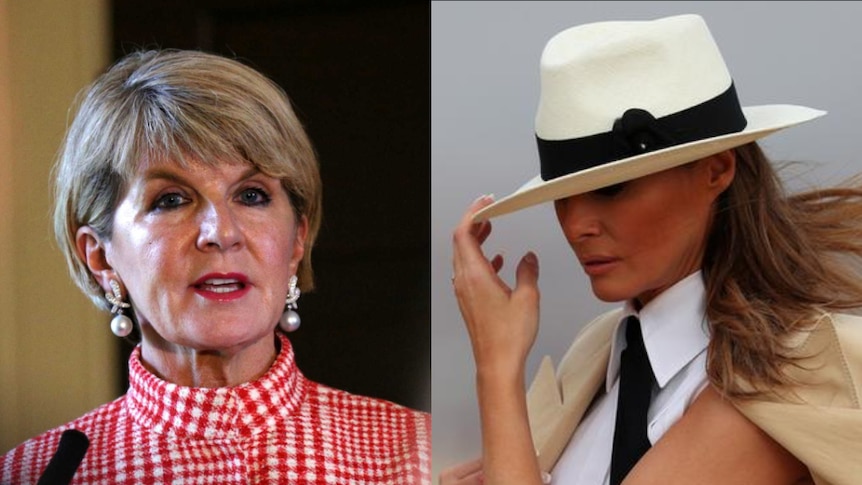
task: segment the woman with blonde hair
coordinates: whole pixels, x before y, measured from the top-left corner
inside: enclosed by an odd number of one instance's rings
[[[142,340],[129,359],[130,386],[126,395],[60,427],[29,440],[0,458],[0,483],[56,483],[421,483],[430,480],[430,416],[386,401],[347,393],[309,380],[298,370],[287,334],[299,326],[298,298],[313,286],[311,253],[321,220],[321,184],[314,150],[284,92],[266,77],[235,60],[195,51],[149,51],[129,54],[88,87],[68,134],[56,168],[55,232],[76,283],[100,307],[114,314],[110,329],[120,337],[137,330]]]
[[[542,174],[498,202],[485,195],[472,204],[454,231],[453,284],[474,351],[484,457],[443,471],[440,483],[709,484],[852,484],[862,475],[860,380],[862,373],[862,320],[841,312],[862,305],[862,286],[852,260],[862,254],[862,189],[838,187],[788,196],[756,139],[823,116],[823,111],[792,105],[740,106],[732,78],[702,17],[683,15],[648,21],[601,22],[572,27],[552,37],[541,56],[542,92],[535,124]],[[498,278],[502,256],[485,257],[480,246],[491,234],[490,218],[552,200],[560,226],[599,300],[625,303],[585,326],[556,369],[547,358],[525,394],[522,374],[538,328],[538,259],[530,252],[518,263],[514,288]]]

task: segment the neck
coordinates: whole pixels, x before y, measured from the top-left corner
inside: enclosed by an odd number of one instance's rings
[[[237,386],[255,380],[264,374],[274,362],[277,353],[275,337],[271,335],[246,345],[241,345],[225,349],[197,349],[166,341],[158,336],[144,331],[141,347],[141,360],[145,368],[163,380],[182,386],[208,388]]]

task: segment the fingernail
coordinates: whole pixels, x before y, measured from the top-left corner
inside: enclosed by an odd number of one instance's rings
[[[537,258],[535,254],[531,251],[530,251],[524,256],[524,260],[528,263],[533,265],[537,264]]]
[[[483,194],[474,200],[474,204],[475,203],[482,201],[493,201],[495,197],[494,194]]]

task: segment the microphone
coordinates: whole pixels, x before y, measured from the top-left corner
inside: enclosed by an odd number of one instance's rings
[[[83,432],[75,429],[68,429],[62,433],[57,450],[49,462],[39,480],[37,485],[65,485],[70,483],[75,473],[80,465],[89,446],[89,440]]]

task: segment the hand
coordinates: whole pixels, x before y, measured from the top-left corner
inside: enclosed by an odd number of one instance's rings
[[[482,467],[482,459],[481,458],[462,463],[446,469],[441,472],[439,478],[439,485],[479,485],[484,483]]]
[[[499,254],[488,260],[482,252],[481,245],[491,233],[490,221],[472,223],[472,217],[475,212],[493,202],[491,197],[483,196],[473,203],[466,212],[453,233],[453,262],[454,272],[453,283],[460,310],[470,336],[479,377],[490,376],[507,380],[522,380],[526,358],[537,334],[539,313],[538,264],[536,256],[530,251],[521,259],[516,270],[516,284],[513,290],[497,274],[503,265],[503,258]]]
[[[497,274],[504,262],[499,254],[488,261],[480,246],[492,232],[490,222],[472,223],[474,213],[494,201],[488,196],[479,199],[470,206],[454,232],[453,263],[454,271],[453,284],[461,313],[471,340],[477,372],[477,390],[482,428],[483,460],[478,474],[457,475],[463,480],[479,480],[496,485],[520,485],[541,484],[541,475],[536,458],[530,432],[523,379],[526,357],[535,340],[538,328],[539,294],[537,285],[538,265],[535,255],[529,253],[521,259],[516,269],[516,284],[514,289],[506,285]],[[476,481],[454,482],[450,483],[480,483]]]

